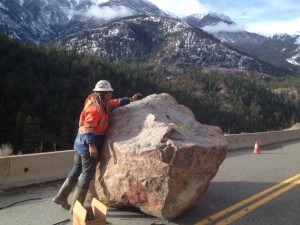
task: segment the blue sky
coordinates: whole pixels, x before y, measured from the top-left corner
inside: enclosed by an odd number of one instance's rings
[[[246,30],[252,32],[264,34],[285,33],[292,34],[296,32],[300,32],[300,0],[148,0],[160,8],[169,12],[171,12],[181,17],[195,13],[215,12],[219,13],[223,13],[230,17],[233,21]]]

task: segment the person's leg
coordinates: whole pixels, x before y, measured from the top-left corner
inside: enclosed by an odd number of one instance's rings
[[[96,167],[98,160],[94,158],[89,155],[82,155],[81,160],[82,158],[82,172],[78,183],[77,186],[83,189],[88,189],[89,187],[90,182],[93,178],[95,174]]]
[[[74,158],[74,162],[73,167],[69,174],[68,173],[68,178],[74,182],[78,183],[78,179],[82,171],[83,166],[82,163],[82,155],[81,155],[77,152],[75,152]]]
[[[74,204],[75,204],[77,200],[83,205],[88,191],[90,182],[94,176],[97,163],[97,159],[90,157],[90,155],[81,155],[82,171],[79,181],[77,184],[74,194],[73,201],[70,211],[70,213],[72,213]]]
[[[76,185],[78,180],[78,178],[82,170],[82,167],[80,155],[76,152],[74,156],[74,164],[72,169],[69,174],[67,179],[65,180],[58,193],[52,200],[55,203],[63,207],[64,209],[69,210],[70,210],[71,206],[68,202],[68,197]]]
[[[76,182],[74,182],[68,178],[64,181],[64,182],[60,189],[58,193],[52,200],[55,203],[63,207],[64,209],[69,210],[71,206],[68,202],[68,197],[69,195],[72,191],[76,185]]]

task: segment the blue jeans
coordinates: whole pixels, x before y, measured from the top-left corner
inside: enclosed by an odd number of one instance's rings
[[[77,187],[84,189],[88,189],[89,187],[90,182],[93,178],[95,174],[95,171],[97,163],[97,159],[89,156],[91,155],[79,154],[76,150],[75,152],[74,159],[74,163],[73,167],[68,176],[69,179],[75,182],[77,182],[78,180]],[[80,177],[79,181],[78,182],[79,175]]]

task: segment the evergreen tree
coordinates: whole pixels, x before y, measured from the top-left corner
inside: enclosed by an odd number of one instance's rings
[[[16,117],[15,125],[11,134],[11,139],[10,139],[13,146],[14,152],[14,154],[17,154],[20,150],[23,140],[23,130],[26,117],[24,113],[19,111]]]
[[[29,116],[26,120],[24,126],[23,133],[22,131],[23,136],[23,140],[20,151],[22,152],[22,154],[34,153],[39,151],[41,143],[40,133],[39,132],[39,128],[37,122],[34,120]]]
[[[91,91],[97,81],[104,79],[112,82],[115,97],[130,96],[139,91],[145,96],[150,94],[166,92],[174,96],[178,103],[189,107],[194,113],[197,120],[202,123],[216,125],[228,133],[253,132],[282,129],[300,121],[299,103],[293,105],[284,101],[283,97],[274,94],[270,90],[276,88],[293,86],[300,92],[300,78],[276,79],[263,79],[245,76],[245,73],[240,73],[211,71],[207,72],[185,70],[183,74],[141,65],[125,64],[111,64],[91,56],[58,50],[48,46],[36,46],[24,45],[0,35],[0,145],[8,142],[12,144],[16,154],[20,149],[25,153],[40,151],[61,150],[72,148],[74,139],[78,128],[78,118],[85,99]]]
[[[5,112],[3,110],[4,107],[0,105],[0,146],[2,142],[3,143],[4,143],[8,141],[8,134],[5,123],[6,119],[5,121]]]

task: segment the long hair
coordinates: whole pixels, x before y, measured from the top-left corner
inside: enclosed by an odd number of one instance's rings
[[[90,94],[87,98],[86,103],[85,101],[85,107],[89,107],[86,105],[89,98],[90,100],[91,98],[91,102],[90,105],[94,106],[99,110],[101,110],[102,107],[106,112],[108,112],[107,105],[103,100],[104,99],[104,95],[108,92],[94,92]],[[101,106],[100,104],[101,102]]]

